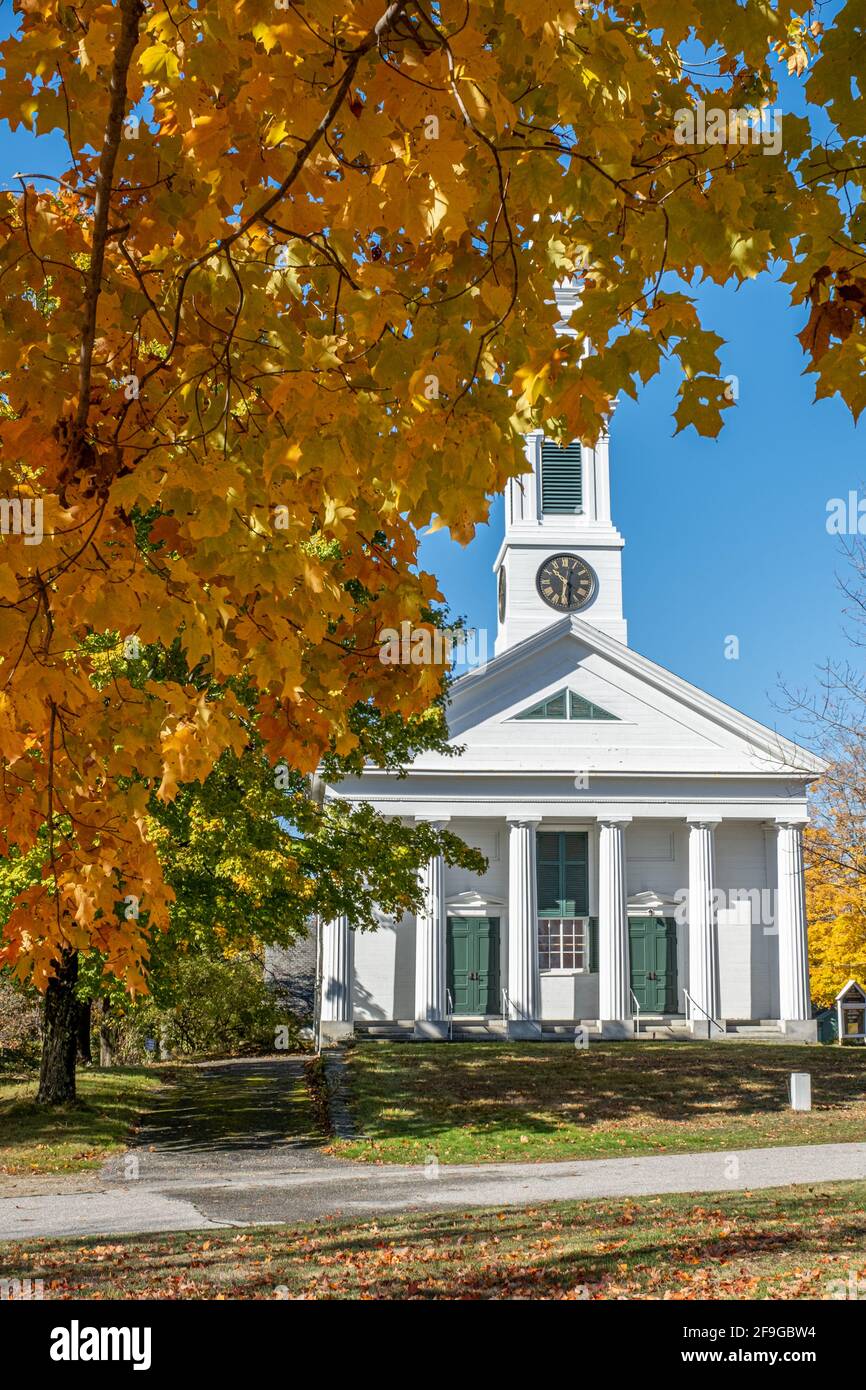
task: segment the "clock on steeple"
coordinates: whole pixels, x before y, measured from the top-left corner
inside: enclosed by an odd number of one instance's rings
[[[537,573],[536,584],[541,597],[551,608],[564,612],[578,611],[589,602],[595,589],[596,576],[586,562],[576,555],[564,553],[553,556],[543,561]]]

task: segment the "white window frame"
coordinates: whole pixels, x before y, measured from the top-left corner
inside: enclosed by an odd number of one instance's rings
[[[565,918],[541,917],[537,918],[539,937],[539,973],[546,976],[566,976],[590,974],[590,917],[576,916]],[[541,965],[541,950],[540,935],[542,924],[560,923],[559,948],[559,957],[562,958],[563,949],[562,942],[562,925],[565,921],[580,925],[582,938],[582,956],[584,962],[583,966]]]

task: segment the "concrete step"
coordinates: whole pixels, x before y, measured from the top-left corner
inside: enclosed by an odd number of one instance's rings
[[[373,1040],[402,1040],[412,1037],[414,1027],[413,1023],[395,1022],[376,1022],[363,1020],[355,1022],[355,1031],[356,1035]]]
[[[684,1026],[662,1025],[650,1025],[645,1027],[642,1022],[640,1030],[636,1035],[637,1039],[686,1041],[692,1037],[688,1028]]]
[[[738,1024],[732,1025],[729,1020],[726,1032],[728,1036],[779,1036],[781,1031],[777,1024]]]
[[[454,1023],[452,1030],[452,1040],[457,1041],[501,1041],[505,1039],[506,1033],[504,1025],[463,1025]]]

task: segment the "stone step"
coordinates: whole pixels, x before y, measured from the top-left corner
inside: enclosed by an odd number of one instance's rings
[[[360,1021],[355,1023],[355,1031],[356,1035],[375,1040],[399,1040],[413,1036],[413,1025],[400,1023],[390,1022],[377,1023],[364,1021]]]
[[[748,1035],[753,1036],[759,1034],[763,1035],[774,1034],[780,1034],[780,1030],[777,1024],[741,1024],[733,1025],[729,1022],[726,1030],[728,1035]]]
[[[645,1028],[642,1024],[640,1030],[635,1036],[637,1040],[647,1039],[652,1040],[672,1040],[685,1041],[691,1039],[691,1034],[687,1027],[676,1027],[669,1025],[651,1025]]]

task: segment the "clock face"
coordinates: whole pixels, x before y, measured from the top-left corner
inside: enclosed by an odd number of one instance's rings
[[[543,600],[551,607],[562,612],[570,612],[578,610],[585,606],[594,594],[596,582],[595,574],[581,558],[568,554],[559,554],[550,557],[539,568],[536,582],[538,591]]]
[[[504,622],[506,607],[506,573],[504,567],[500,569],[498,585],[498,602],[499,618],[500,622]]]

